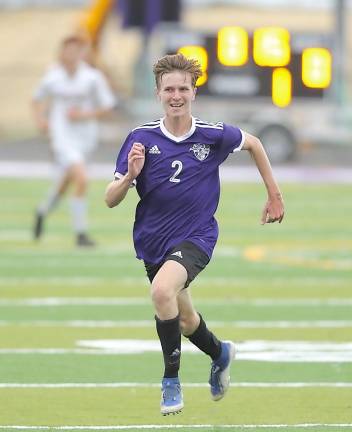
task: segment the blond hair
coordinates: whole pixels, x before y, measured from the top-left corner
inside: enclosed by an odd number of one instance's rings
[[[175,71],[180,71],[187,72],[191,74],[192,82],[192,86],[195,87],[197,79],[202,75],[201,66],[199,62],[195,59],[187,58],[181,53],[176,53],[178,54],[166,55],[161,58],[155,63],[153,67],[153,71],[155,78],[157,88],[159,88],[162,76],[166,73],[169,73]]]
[[[76,44],[80,46],[82,46],[87,45],[88,41],[88,39],[80,35],[73,34],[73,35],[66,36],[61,42],[61,48],[63,48],[71,44]]]

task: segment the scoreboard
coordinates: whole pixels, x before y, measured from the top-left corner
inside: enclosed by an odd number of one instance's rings
[[[214,95],[222,97],[269,97],[275,106],[286,107],[296,98],[306,97],[315,98],[322,98],[332,84],[332,35],[290,33],[287,29],[280,27],[263,27],[255,29],[252,33],[239,26],[228,26],[220,29],[216,34],[190,35],[184,34],[179,37],[171,38],[168,42],[167,53],[181,52],[187,57],[196,58],[201,64],[203,75],[197,82],[198,95]]]

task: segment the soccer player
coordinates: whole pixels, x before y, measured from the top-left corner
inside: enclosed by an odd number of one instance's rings
[[[181,333],[212,359],[209,383],[212,400],[218,401],[224,396],[229,385],[231,363],[235,356],[235,347],[232,341],[220,341],[207,327],[201,315],[194,309],[188,286],[198,273],[204,269],[211,258],[218,236],[218,227],[214,215],[218,205],[220,189],[219,166],[230,154],[242,150],[248,150],[256,163],[269,195],[262,214],[262,224],[282,221],[284,214],[283,200],[266,154],[259,139],[233,126],[221,123],[211,124],[193,117],[191,113],[191,106],[196,94],[196,81],[202,75],[198,61],[186,58],[181,54],[163,56],[154,66],[157,95],[165,113],[164,117],[136,128],[127,136],[116,161],[115,179],[107,186],[105,200],[109,207],[114,207],[122,201],[131,187],[135,186],[140,198],[136,211],[134,229],[134,241],[137,257],[143,260],[151,285],[151,295],[155,310],[156,327],[163,353],[165,368],[162,383],[161,412],[164,415],[181,411],[183,407],[182,391],[178,375],[181,351]]]
[[[70,36],[63,40],[59,52],[59,62],[45,74],[35,92],[32,104],[35,122],[41,132],[49,135],[52,151],[56,164],[56,173],[53,187],[47,197],[40,205],[36,211],[34,228],[34,238],[39,239],[42,235],[44,221],[49,212],[53,209],[71,184],[75,185],[71,201],[71,210],[77,246],[94,246],[94,241],[87,235],[87,211],[86,206],[87,176],[85,163],[88,157],[98,144],[98,124],[97,120],[108,115],[116,105],[116,99],[102,73],[82,60],[88,48],[84,40],[76,36]]]

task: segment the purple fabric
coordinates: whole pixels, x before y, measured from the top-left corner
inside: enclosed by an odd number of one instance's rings
[[[119,177],[127,172],[127,157],[133,142],[140,142],[145,146],[146,156],[144,167],[136,180],[136,187],[140,199],[136,211],[133,236],[137,257],[151,263],[158,263],[173,246],[184,240],[192,241],[211,257],[218,237],[218,226],[214,216],[217,209],[220,194],[219,165],[234,151],[242,146],[243,138],[240,128],[220,123],[214,125],[194,119],[194,133],[179,142],[171,136],[166,136],[160,120],[147,124],[135,129],[129,134],[121,148],[116,164],[115,176]]]

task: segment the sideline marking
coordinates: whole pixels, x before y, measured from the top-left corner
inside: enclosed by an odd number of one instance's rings
[[[291,165],[293,166],[279,165],[275,167],[275,176],[279,183],[282,182],[312,184],[320,183],[333,184],[352,184],[352,174],[350,168],[340,167],[325,167]],[[25,161],[3,160],[0,163],[0,168],[1,178],[28,178],[33,179],[40,178],[44,179],[52,177],[52,163],[45,161]],[[220,166],[220,177],[222,182],[261,183],[261,178],[256,168],[252,166],[236,166],[236,169],[230,166]],[[88,170],[90,178],[97,179],[111,180],[111,164],[105,163],[91,163]]]
[[[12,277],[0,277],[0,285],[12,285],[29,285],[48,284],[59,285],[68,284],[78,286],[82,285],[87,286],[95,285],[99,283],[117,283],[117,278],[99,277],[67,276],[67,277],[58,276],[28,277],[24,278]],[[270,285],[278,287],[287,286],[308,285],[320,285],[324,284],[335,285],[345,281],[344,278],[332,277],[319,277],[299,276],[291,279],[287,279],[279,277],[270,281]],[[232,276],[226,277],[217,277],[204,276],[193,283],[198,286],[233,284],[249,286],[253,286],[253,279],[246,277],[236,277]],[[149,284],[146,277],[118,277],[118,284],[132,285],[141,284],[147,286]]]
[[[0,307],[5,306],[26,306],[30,307],[49,306],[109,306],[113,305],[120,306],[125,306],[144,305],[151,306],[151,301],[149,297],[67,297],[34,297],[22,299],[4,298],[0,299]],[[267,307],[276,306],[352,306],[352,298],[328,298],[326,299],[312,298],[303,299],[299,298],[286,299],[264,298],[248,299],[234,298],[230,298],[225,300],[213,299],[200,299],[194,301],[200,305],[212,305],[223,306],[228,304],[242,306],[240,305],[249,306]]]
[[[333,423],[302,423],[300,424],[243,424],[226,424],[222,425],[214,424],[193,424],[185,425],[170,424],[164,425],[160,424],[148,425],[127,425],[105,426],[36,426],[4,425],[0,425],[0,429],[20,429],[24,430],[28,429],[47,430],[125,430],[142,429],[146,430],[153,429],[184,429],[188,428],[201,429],[213,429],[217,428],[228,429],[230,428],[235,429],[247,428],[248,429],[261,428],[266,429],[273,428],[277,429],[288,428],[307,428],[326,427],[341,428],[352,427],[352,423],[335,424]]]
[[[301,341],[274,341],[258,340],[258,341],[237,342],[237,359],[244,361],[293,362],[298,362],[302,363],[309,362],[352,362],[352,343],[311,342]],[[101,355],[109,355],[142,354],[148,352],[160,353],[160,342],[156,340],[120,339],[100,339],[96,340],[83,340],[77,341],[78,348],[6,348],[0,349],[0,354],[45,354],[49,355],[66,354]],[[182,351],[195,354],[201,353],[196,347],[189,342],[184,342],[182,346]]]
[[[350,258],[330,259],[308,256],[297,256],[297,255],[297,251],[293,250],[296,254],[290,255],[290,250],[280,250],[282,249],[272,250],[269,255],[269,248],[259,245],[254,245],[244,249],[243,253],[243,257],[249,261],[265,263],[272,263],[289,266],[328,270],[336,269],[340,270],[349,271],[352,267],[352,261]]]
[[[0,383],[0,388],[80,388],[156,388],[160,389],[160,383],[114,382],[116,383]],[[324,388],[348,388],[352,387],[352,382],[293,382],[289,383],[255,382],[237,382],[229,384],[231,387],[240,388],[317,388],[315,387]],[[208,388],[210,384],[204,383],[182,383],[182,387],[187,388]]]
[[[124,320],[120,321],[108,320],[74,320],[64,321],[32,320],[16,321],[0,320],[0,326],[16,326],[57,327],[100,328],[155,328],[155,320]],[[270,328],[330,328],[345,328],[352,327],[352,320],[323,320],[301,321],[215,321],[207,321],[209,327],[220,328],[226,327],[241,328]]]
[[[281,362],[352,362],[352,343],[318,342],[296,341],[281,341],[253,340],[236,343],[237,359],[242,360]],[[96,340],[80,340],[76,342],[77,346],[86,348],[108,350],[113,350],[119,354],[139,354],[147,352],[160,352],[160,342],[157,340],[133,339],[100,339]],[[198,353],[200,352],[194,345],[186,341],[182,343],[182,352]]]

